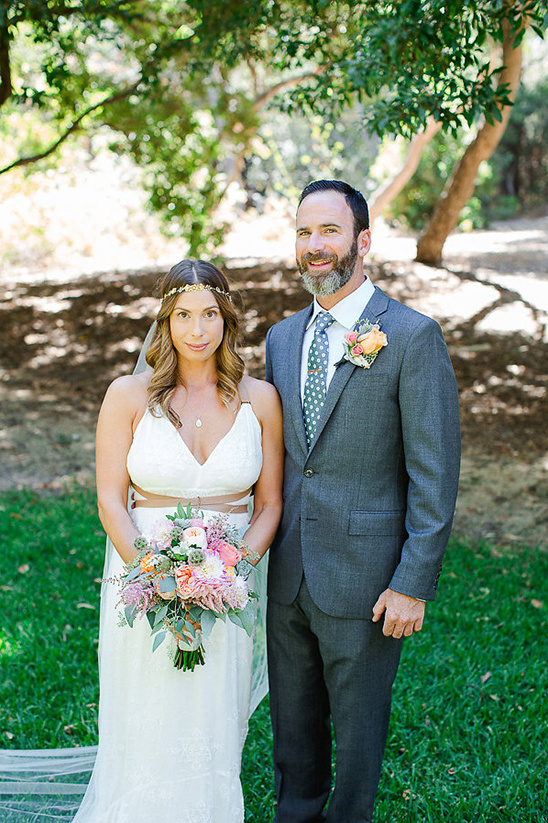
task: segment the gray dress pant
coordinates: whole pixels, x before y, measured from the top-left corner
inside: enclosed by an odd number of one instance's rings
[[[270,675],[270,701],[274,743],[274,760],[277,802],[276,823],[370,823],[388,730],[392,686],[398,666],[403,641],[382,635],[382,621],[339,618],[327,615],[315,606],[304,579],[297,597],[291,605],[279,604],[270,599],[268,605],[268,652]],[[336,749],[335,779],[333,792],[329,798],[332,783],[331,764],[332,742],[330,717],[333,724]]]

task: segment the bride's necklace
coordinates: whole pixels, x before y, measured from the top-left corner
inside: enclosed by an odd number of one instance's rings
[[[189,401],[189,393],[187,388],[187,392],[186,403],[192,413],[196,418],[194,425],[198,428],[202,428],[203,424],[202,416],[204,412],[213,398],[215,392],[217,387],[217,383],[213,383],[211,391],[204,405],[197,414]]]

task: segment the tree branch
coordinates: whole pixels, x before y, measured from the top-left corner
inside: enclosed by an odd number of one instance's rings
[[[370,220],[372,224],[391,201],[396,197],[406,184],[413,176],[418,167],[424,147],[428,144],[441,128],[441,122],[434,121],[433,117],[429,117],[425,127],[422,131],[415,135],[408,145],[407,153],[403,162],[398,170],[374,195],[369,204]]]
[[[75,119],[68,129],[47,149],[35,155],[20,158],[7,166],[0,168],[0,175],[4,174],[16,167],[27,165],[45,158],[51,154],[74,132],[78,129],[83,119],[93,112],[102,107],[107,106],[126,98],[135,91],[140,81],[138,81],[123,91],[117,92],[90,107]]]
[[[299,85],[302,81],[316,76],[321,73],[323,68],[319,67],[313,72],[308,72],[302,75],[295,76],[279,82],[275,84],[256,96],[253,102],[253,110],[257,112],[278,93],[283,90]],[[256,131],[255,129],[253,135],[249,136],[240,150],[232,161],[232,167],[219,198],[219,203],[224,198],[230,186],[240,178],[243,168],[246,154],[247,154],[251,137],[255,135]],[[222,141],[226,132],[226,126],[219,131],[219,142]]]
[[[255,111],[259,110],[277,94],[281,91],[298,85],[303,81],[318,76],[323,71],[323,67],[319,66],[315,71],[310,72],[281,81],[275,84],[262,93],[257,96],[254,102],[253,107]]]

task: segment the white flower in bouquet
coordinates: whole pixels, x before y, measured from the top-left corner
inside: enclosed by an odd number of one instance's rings
[[[182,535],[183,539],[181,546],[185,546],[186,548],[195,547],[204,550],[208,547],[206,531],[202,528],[195,525],[184,530]]]
[[[213,554],[208,554],[202,564],[196,568],[194,573],[196,577],[208,579],[222,578],[224,576],[225,566],[221,558]]]

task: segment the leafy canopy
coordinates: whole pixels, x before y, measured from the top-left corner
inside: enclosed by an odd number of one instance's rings
[[[486,44],[502,40],[503,26],[510,26],[517,43],[529,24],[542,33],[546,5],[538,0],[396,0],[382,3],[333,0],[89,0],[0,0],[0,103],[8,113],[25,119],[37,112],[45,125],[42,146],[25,131],[0,172],[48,154],[74,131],[109,126],[114,150],[129,152],[146,172],[152,205],[163,213],[172,231],[185,233],[195,254],[222,232],[212,232],[208,220],[243,156],[247,155],[261,121],[261,111],[274,100],[290,114],[321,115],[335,122],[347,107],[360,102],[364,126],[371,133],[412,135],[432,116],[451,132],[464,122],[471,125],[482,113],[489,118],[500,118],[500,110],[508,101],[508,89],[495,86],[496,72],[490,65]]]

